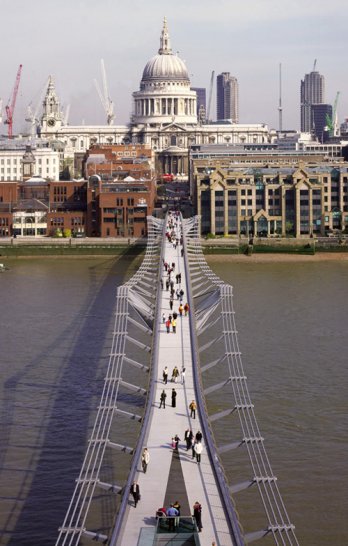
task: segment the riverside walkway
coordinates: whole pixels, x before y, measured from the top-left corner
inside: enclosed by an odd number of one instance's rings
[[[114,546],[157,546],[161,545],[242,546],[261,538],[281,546],[299,546],[293,527],[290,522],[266,453],[248,390],[239,350],[233,306],[232,287],[223,283],[206,265],[199,239],[199,218],[183,220],[180,215],[168,215],[165,221],[150,217],[148,221],[148,243],[144,260],[137,272],[128,282],[117,289],[113,338],[103,391],[86,453],[66,515],[55,546],[81,546],[95,541]],[[255,531],[252,519],[247,522],[247,532],[239,520],[233,498],[243,490],[256,491],[267,521],[260,530]],[[222,465],[221,455],[234,450],[250,461],[251,476],[241,480],[235,476],[233,484],[229,484]],[[190,309],[187,316],[179,314],[179,300],[174,293],[173,310],[169,305],[170,291],[166,289],[167,274],[164,267],[165,262],[176,266],[171,276],[175,290],[183,290],[182,304],[189,303]],[[161,525],[155,514],[159,509],[177,501],[180,505],[180,523],[173,529],[169,527],[168,520]],[[203,451],[200,464],[193,458],[191,449],[187,450],[184,435],[189,428],[195,434],[201,430]],[[96,521],[96,502],[102,498],[101,519],[103,521],[103,505],[115,504],[115,521],[112,529]],[[131,456],[130,469],[126,482],[121,482],[110,473],[110,460],[117,467],[118,458]],[[137,439],[135,445],[130,445],[115,436],[120,434],[115,423],[119,419],[128,419]],[[192,516],[195,501],[202,505],[202,529],[200,533]],[[178,314],[175,333],[171,325],[168,333],[164,320],[174,311]],[[131,493],[132,481],[138,482],[141,498],[135,508]],[[142,470],[141,455],[145,446],[150,452],[150,461],[146,472]],[[215,436],[216,423],[222,425],[224,444],[217,442]],[[181,372],[177,382],[170,382],[174,366]],[[193,399],[197,404],[195,419],[191,414],[189,406]],[[166,393],[166,407],[159,408],[162,390]],[[179,436],[178,449],[173,449],[172,438]],[[163,371],[166,366],[169,372],[167,384],[163,380]],[[177,392],[176,405],[172,407],[172,389]],[[223,398],[219,394],[223,389],[229,391]],[[239,421],[241,436],[235,431]],[[176,274],[181,275],[181,281],[177,283]]]

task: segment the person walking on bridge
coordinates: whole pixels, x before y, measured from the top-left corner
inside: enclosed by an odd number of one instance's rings
[[[138,484],[135,480],[131,486],[130,493],[132,494],[134,501],[134,507],[136,507],[140,499],[140,489]]]
[[[201,442],[196,441],[195,444],[194,448],[196,456],[197,463],[200,464],[201,460],[201,455],[203,450],[203,446]]]
[[[192,401],[189,406],[190,412],[190,417],[194,419],[195,419],[196,415],[196,411],[197,407],[195,400],[192,400]]]
[[[168,367],[166,366],[163,371],[163,380],[164,384],[167,384],[168,376]]]
[[[176,406],[176,399],[177,393],[174,387],[172,390],[171,398],[172,402],[172,407],[175,408]]]
[[[166,396],[167,396],[164,390],[162,390],[162,392],[160,396],[160,404],[159,408],[160,410],[163,404],[163,406],[164,410],[165,408],[165,404]]]
[[[142,454],[142,458],[141,459],[143,472],[146,473],[148,464],[149,464],[150,459],[150,455],[148,449],[145,447]]]
[[[201,504],[197,501],[196,501],[193,507],[193,515],[196,521],[197,527],[200,533],[203,527],[202,524],[202,508]]]

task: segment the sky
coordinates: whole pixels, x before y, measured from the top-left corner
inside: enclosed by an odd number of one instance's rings
[[[0,0],[1,27],[0,80],[0,97],[3,101],[3,111],[11,95],[19,65],[23,66],[14,119],[14,132],[23,132],[29,128],[25,120],[28,104],[36,110],[49,75],[53,76],[63,109],[70,105],[69,124],[105,124],[106,118],[93,82],[95,78],[101,83],[100,61],[104,58],[110,95],[115,105],[115,125],[128,123],[132,108],[132,93],[138,90],[143,70],[147,61],[158,52],[160,35],[165,15],[167,19],[172,48],[186,63],[193,87],[206,87],[208,93],[212,70],[215,74],[211,112],[216,115],[216,75],[224,71],[238,78],[240,123],[265,123],[271,128],[278,129],[279,64],[282,63],[282,85],[283,129],[300,129],[300,82],[304,75],[312,71],[315,58],[317,70],[326,77],[326,102],[333,104],[339,90],[338,117],[340,123],[348,116],[348,67],[347,58],[348,35],[347,30],[348,2],[344,0],[251,0],[243,1],[221,0],[84,0]],[[6,126],[0,125],[1,134],[6,133]]]

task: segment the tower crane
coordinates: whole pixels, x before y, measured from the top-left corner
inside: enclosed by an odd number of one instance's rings
[[[211,105],[212,96],[214,80],[215,71],[213,70],[211,74],[211,77],[209,91],[208,105],[207,112],[207,121],[209,124],[210,119],[210,115]]]
[[[8,138],[12,138],[13,134],[13,117],[16,103],[22,68],[22,64],[20,64],[18,69],[14,86],[11,96],[6,107],[6,118],[4,123],[8,125]]]
[[[336,94],[336,95],[332,112],[332,117],[327,114],[326,117],[326,125],[329,131],[330,136],[338,136],[338,124],[337,107],[340,93],[339,90]]]
[[[114,106],[113,102],[110,97],[109,94],[107,83],[106,73],[104,61],[105,60],[101,59],[102,86],[102,90],[101,91],[98,81],[94,78],[94,83],[99,97],[107,117],[107,124],[112,126],[114,119]]]

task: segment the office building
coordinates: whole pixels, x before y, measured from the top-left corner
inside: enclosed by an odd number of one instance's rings
[[[197,116],[198,122],[203,123],[205,123],[206,119],[207,112],[206,107],[206,89],[204,88],[192,88],[192,90],[196,92],[197,96]]]
[[[330,133],[330,124],[332,124],[332,115],[333,109],[331,104],[313,104],[311,107],[312,111],[313,133],[318,140],[322,143],[329,139]]]
[[[217,76],[217,121],[226,120],[230,120],[234,123],[239,123],[239,92],[237,79],[228,72],[223,72]]]
[[[341,158],[334,159],[328,158],[326,154],[270,151],[254,152],[231,150],[218,154],[207,148],[198,153],[191,153],[191,192],[196,213],[201,216],[201,235],[213,234],[218,236],[251,237],[300,237],[324,236],[332,230],[348,232],[348,168]]]
[[[317,104],[323,104],[325,101],[325,78],[317,71],[313,71],[305,76],[304,80],[301,80],[301,87],[300,91],[301,95],[301,132],[313,132],[313,114],[312,105]]]

